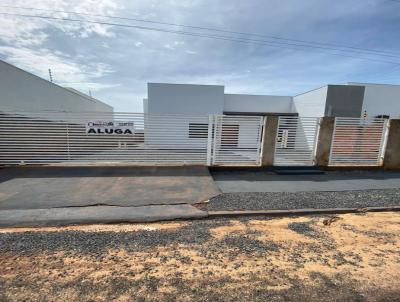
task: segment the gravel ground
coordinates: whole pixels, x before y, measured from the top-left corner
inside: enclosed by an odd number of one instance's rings
[[[330,192],[302,192],[290,193],[286,192],[248,193],[224,193],[211,199],[206,208],[211,211],[226,210],[257,210],[280,209],[300,209],[311,208],[315,209],[334,208],[356,208],[386,206],[400,206],[400,189],[386,189],[384,190],[368,190],[352,191]]]
[[[92,226],[34,229],[16,229],[0,230],[0,301],[213,301],[400,301],[400,213],[340,214],[328,227],[322,222],[331,216],[322,216],[270,219],[259,217],[233,219],[216,219],[136,225]]]

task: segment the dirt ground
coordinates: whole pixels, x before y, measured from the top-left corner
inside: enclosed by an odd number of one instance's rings
[[[233,219],[218,219],[147,224],[143,225],[99,225],[76,227],[29,229],[0,229],[0,301],[226,301],[400,301],[400,213],[382,213],[352,214],[333,216],[278,218],[271,219],[260,217]]]

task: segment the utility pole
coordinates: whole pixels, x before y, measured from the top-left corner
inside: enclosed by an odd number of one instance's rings
[[[53,82],[53,79],[51,69],[49,68],[48,70],[49,74],[50,82]]]

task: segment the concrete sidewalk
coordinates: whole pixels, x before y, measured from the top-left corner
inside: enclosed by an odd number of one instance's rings
[[[324,174],[320,175],[278,175],[270,171],[232,170],[214,170],[211,174],[223,193],[256,192],[335,192],[344,191],[380,189],[395,189],[400,188],[400,172],[374,171],[328,171]]]

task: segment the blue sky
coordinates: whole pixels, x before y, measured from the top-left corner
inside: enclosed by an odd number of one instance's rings
[[[79,23],[0,15],[0,58],[42,77],[48,78],[48,67],[52,69],[55,83],[75,88],[87,93],[90,89],[93,96],[113,106],[116,111],[142,111],[142,99],[146,96],[147,82],[223,84],[227,93],[294,95],[329,83],[370,82],[400,84],[400,0],[301,0],[230,0],[130,0],[32,0],[1,0],[0,5],[19,6],[93,14],[117,16],[213,28],[271,36],[354,47],[344,52],[311,48],[293,49],[272,47],[258,43],[243,43],[90,23]],[[57,17],[71,17],[94,21],[107,21],[132,25],[148,26],[171,30],[181,30],[204,33],[200,30],[90,16],[76,16],[68,14],[0,7],[1,13],[35,14]],[[355,48],[379,50],[381,55],[360,53]],[[245,35],[251,39],[272,40],[264,37]],[[238,38],[244,37],[236,34],[216,33]]]

